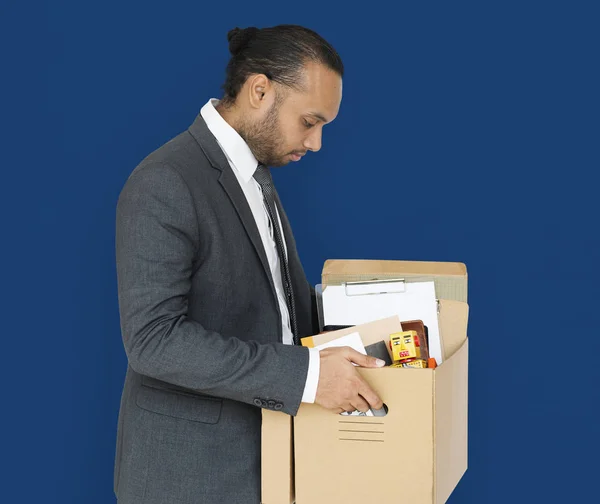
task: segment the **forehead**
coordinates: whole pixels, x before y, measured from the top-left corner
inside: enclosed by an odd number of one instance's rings
[[[342,78],[335,72],[320,64],[312,63],[307,63],[303,69],[304,87],[303,91],[290,90],[287,97],[286,102],[291,110],[299,114],[304,114],[320,116],[327,122],[333,121],[338,114],[342,96]]]

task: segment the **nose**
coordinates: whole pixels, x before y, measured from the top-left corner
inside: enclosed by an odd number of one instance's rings
[[[315,152],[319,151],[321,149],[322,141],[322,132],[321,128],[314,128],[311,132],[306,138],[303,145],[308,150]]]

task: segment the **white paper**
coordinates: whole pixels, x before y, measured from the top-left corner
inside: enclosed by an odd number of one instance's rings
[[[429,351],[430,357],[434,357],[438,365],[442,363],[442,352],[437,313],[437,304],[434,282],[406,282],[402,293],[395,285],[390,286],[391,293],[385,293],[385,282],[373,283],[379,286],[374,294],[357,294],[351,291],[346,292],[346,286],[327,286],[323,292],[324,325],[358,325],[393,316],[398,314],[400,321],[417,320],[422,320],[428,329]]]
[[[362,416],[373,417],[374,415],[371,409],[370,409],[366,411],[368,412],[361,412],[357,410],[352,412],[343,412],[339,413],[339,415],[346,416]]]
[[[343,336],[322,344],[315,347],[316,349],[321,350],[325,348],[333,347],[337,347],[348,346],[352,348],[362,354],[367,355],[365,348],[359,333],[354,331],[353,333]]]

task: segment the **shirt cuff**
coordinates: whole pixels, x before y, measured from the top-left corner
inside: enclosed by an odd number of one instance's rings
[[[309,348],[309,366],[304,391],[302,398],[302,402],[307,403],[314,403],[315,401],[320,372],[320,359],[319,350],[314,348]]]

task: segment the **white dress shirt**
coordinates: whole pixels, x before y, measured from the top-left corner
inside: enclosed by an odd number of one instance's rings
[[[281,272],[281,267],[273,234],[273,228],[264,201],[261,187],[253,176],[259,163],[242,137],[224,120],[215,107],[219,103],[218,99],[212,98],[201,108],[201,115],[223,151],[236,177],[247,200],[257,225],[268,261],[276,292],[282,318],[283,344],[293,344],[293,336],[290,326],[290,317],[285,298]],[[320,368],[319,350],[309,348],[309,367],[303,395],[302,402],[314,403],[318,383]],[[283,232],[279,215],[275,207],[280,228]],[[287,258],[287,248],[284,237],[282,237]]]

